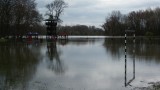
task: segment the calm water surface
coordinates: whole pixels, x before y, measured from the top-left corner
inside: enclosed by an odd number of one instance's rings
[[[44,41],[46,40],[27,42],[16,42],[0,43],[0,90],[129,90],[135,87],[148,86],[148,82],[153,82],[160,81],[160,39],[155,39],[151,40],[145,39],[136,39],[135,49],[131,39],[128,40],[127,49],[127,57],[125,61],[124,42],[123,38],[118,39],[114,38],[99,39],[85,38],[78,39],[74,38],[75,39],[53,41]],[[132,53],[134,49],[136,53]]]

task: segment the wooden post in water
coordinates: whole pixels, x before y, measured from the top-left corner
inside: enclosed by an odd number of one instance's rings
[[[133,48],[133,78],[135,78],[135,47],[136,43],[135,42],[136,38],[135,37],[135,32],[133,35],[133,45],[134,43]]]

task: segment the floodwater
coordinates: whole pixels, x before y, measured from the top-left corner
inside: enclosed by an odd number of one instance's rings
[[[35,40],[23,42],[17,42],[19,41],[14,42],[0,43],[0,90],[129,90],[138,87],[148,86],[150,82],[155,82],[160,81],[160,39],[147,39],[137,38],[135,45],[132,41],[132,39],[128,39],[127,44],[127,55],[126,53],[127,58],[125,60],[125,48],[124,39],[122,38],[75,38],[71,39],[66,40],[49,41],[43,40]]]

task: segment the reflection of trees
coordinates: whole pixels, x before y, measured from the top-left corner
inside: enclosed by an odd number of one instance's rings
[[[59,57],[60,52],[57,51],[57,48],[56,41],[52,41],[54,42],[47,42],[47,54],[49,58],[48,63],[49,70],[50,69],[54,71],[56,72],[54,73],[60,74],[58,73],[63,73],[64,71],[63,64],[61,60],[60,59],[60,55]]]
[[[157,61],[155,62],[160,62],[160,54],[159,56],[160,50],[160,40],[158,39],[154,39],[150,40],[146,39],[136,39],[135,52],[136,50],[135,55],[135,57],[140,59],[135,59],[137,60],[144,60],[149,61],[153,59]],[[124,55],[124,39],[122,38],[106,38],[104,44],[104,46],[107,52],[109,52],[113,55],[115,56],[119,56],[120,54]],[[129,38],[127,40],[127,54],[130,56],[132,56],[133,52],[133,39]]]
[[[38,59],[36,58],[39,56],[35,56],[35,54],[30,51],[28,47],[24,44],[19,44],[7,43],[3,43],[4,45],[1,44],[0,47],[0,90],[7,90],[11,89],[13,90],[17,90],[18,87],[20,89],[18,90],[22,90],[27,88],[27,84],[30,79],[31,79],[35,72],[37,63],[38,63]]]
[[[104,44],[103,44],[107,52],[111,53],[111,56],[112,54],[115,58],[115,56],[118,57],[121,55],[119,54],[124,54],[122,46],[123,48],[124,44],[124,39],[122,38],[105,38],[105,40]]]
[[[67,39],[63,39],[57,40],[58,45],[64,45],[62,46],[69,44],[83,45],[89,44],[93,44],[97,41],[101,40],[103,39],[89,38],[71,38]]]
[[[58,40],[60,39],[56,40],[52,40],[48,39],[47,42],[47,56],[49,60],[47,60],[48,68],[55,72],[57,74],[63,73],[64,71],[64,66],[62,61],[60,57],[60,51],[58,51],[57,46],[59,45],[63,45],[63,46],[68,44],[69,43],[79,45],[85,44],[83,45],[90,43],[94,43],[95,41],[95,39],[87,39],[89,38],[85,39],[87,38],[80,39],[82,38],[77,39],[79,38],[74,38],[72,39],[66,39]]]
[[[138,59],[139,57],[141,61],[141,58],[147,60],[145,61],[150,61],[152,59],[156,60],[156,62],[160,62],[160,54],[159,56],[160,50],[160,39],[154,39],[150,40],[146,39],[142,39],[137,41],[138,44],[136,44],[136,55]]]
[[[160,63],[160,54],[159,56],[160,50],[160,43],[158,39],[151,39],[153,40],[143,39],[137,38],[136,41],[135,47],[134,49],[133,39],[131,38],[127,38],[127,56],[126,58],[125,55],[124,50],[125,52],[124,48],[125,46],[123,37],[122,39],[118,38],[120,39],[115,38],[111,39],[110,38],[106,38],[104,44],[104,46],[107,52],[110,52],[114,57],[116,56],[120,56],[118,55],[121,54],[123,55],[120,55],[121,56],[125,57],[125,75],[124,82],[125,80],[125,87],[130,86],[131,86],[131,84],[135,78],[135,65],[137,60],[140,60],[147,61],[147,63],[154,62],[154,61]],[[128,64],[131,66],[127,66],[127,60],[128,62],[127,58],[130,58],[130,62],[133,58],[133,72],[133,76],[130,77],[130,75],[132,75],[132,74],[131,74],[127,75],[127,69],[131,68],[132,66],[132,65]],[[135,48],[135,54],[133,51]],[[132,73],[132,70],[131,71]]]
[[[93,44],[93,42],[94,44],[96,40],[97,40],[99,39],[86,38],[73,38],[69,40],[68,43],[79,45],[85,45],[89,43]]]

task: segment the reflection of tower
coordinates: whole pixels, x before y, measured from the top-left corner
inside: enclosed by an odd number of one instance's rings
[[[53,60],[54,57],[59,57],[58,54],[57,50],[56,41],[52,42],[47,42],[47,49],[50,60]]]
[[[47,42],[47,51],[49,59],[50,59],[48,64],[48,68],[56,72],[57,73],[62,73],[64,71],[63,66],[63,65],[60,59],[59,52],[57,51],[57,47],[56,43],[58,42],[55,41],[53,42]]]
[[[125,31],[127,32],[125,33],[129,32],[134,33],[133,36],[133,45],[134,43],[133,48],[133,77],[129,80],[127,80],[127,34],[126,34],[125,35],[125,86],[126,88],[129,84],[131,87],[130,83],[135,79],[135,35],[134,31],[128,30]]]

